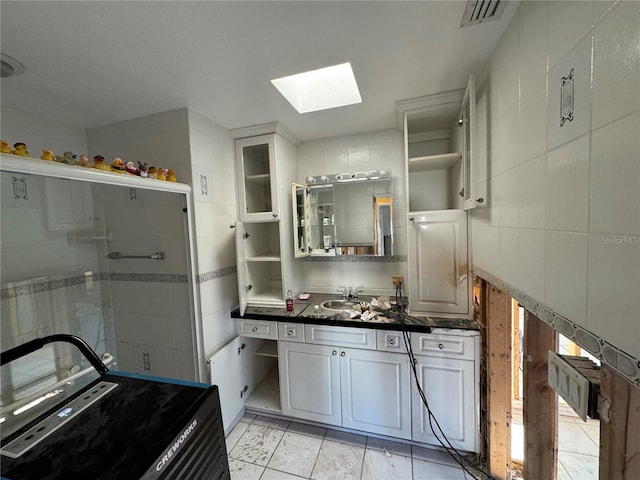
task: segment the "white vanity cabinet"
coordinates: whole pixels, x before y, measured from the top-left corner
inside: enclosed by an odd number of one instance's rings
[[[280,341],[278,348],[282,413],[289,416],[374,433],[407,439],[411,439],[410,374],[408,357],[402,353],[394,353],[376,350],[376,331],[367,329],[308,325],[304,327],[307,343],[300,343]],[[356,344],[361,348],[352,348]]]
[[[293,287],[296,267],[292,239],[291,183],[296,174],[296,148],[289,133],[286,137],[279,133],[282,129],[277,123],[262,126],[231,130],[230,134],[236,139],[236,171],[238,190],[238,216],[240,220],[236,222],[236,256],[240,310],[243,315],[247,306],[284,308],[286,292]],[[266,131],[272,131],[266,134],[256,135]]]
[[[479,367],[477,358],[479,350],[480,337],[478,332],[467,331],[462,335],[411,333],[412,348],[416,361],[416,367],[419,381],[427,399],[430,410],[450,442],[457,449],[466,451],[479,452]],[[412,386],[412,440],[420,442],[441,446],[432,429],[439,433],[435,420],[431,421],[414,382]]]

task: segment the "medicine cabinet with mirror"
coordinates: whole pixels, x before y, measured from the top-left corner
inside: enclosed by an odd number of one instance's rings
[[[308,177],[306,185],[292,184],[295,257],[316,256],[354,255],[393,256],[393,221],[392,216],[393,204],[391,188],[391,172],[387,169],[343,174],[336,174]]]

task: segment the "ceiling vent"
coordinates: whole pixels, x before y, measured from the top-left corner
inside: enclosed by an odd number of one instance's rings
[[[507,0],[468,0],[461,20],[460,27],[468,26],[499,19],[505,9],[507,4]]]

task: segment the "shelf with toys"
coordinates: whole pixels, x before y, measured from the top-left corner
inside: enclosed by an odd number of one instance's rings
[[[153,167],[147,168],[146,164],[139,163],[138,167],[134,166],[133,162],[125,162],[117,157],[112,160],[111,164],[106,163],[103,157],[99,155],[95,156],[92,163],[85,154],[78,158],[70,152],[66,152],[61,156],[56,156],[49,150],[43,149],[41,159],[31,157],[24,143],[15,143],[13,151],[6,142],[0,140],[0,170],[27,174],[31,174],[116,185],[145,189],[182,193],[191,193],[190,185],[176,182],[175,171],[161,168],[157,169]]]

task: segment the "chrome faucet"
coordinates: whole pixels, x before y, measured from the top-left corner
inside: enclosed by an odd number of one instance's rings
[[[339,286],[337,292],[341,293],[343,299],[353,299],[358,298],[358,293],[362,292],[363,291],[363,287],[357,287],[355,288],[351,287]]]

